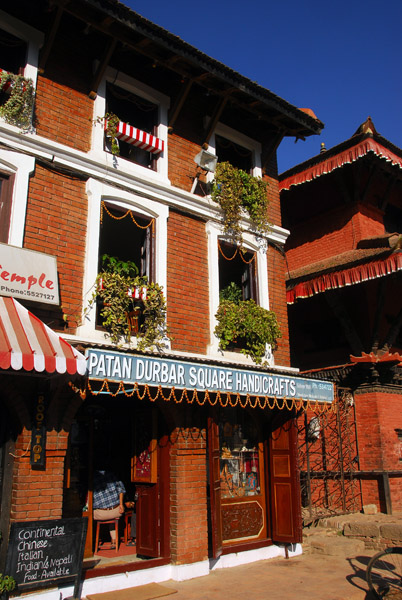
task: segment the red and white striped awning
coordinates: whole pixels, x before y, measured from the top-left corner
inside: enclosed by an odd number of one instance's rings
[[[164,141],[159,138],[134,127],[126,123],[119,121],[117,128],[116,138],[154,154],[162,153],[164,149]],[[107,129],[107,121],[105,121],[105,129]]]
[[[368,152],[372,152],[377,156],[402,169],[402,158],[370,137],[361,142],[333,156],[326,158],[323,152],[322,159],[316,164],[290,176],[280,182],[279,186],[280,191],[287,190],[292,186],[302,184],[313,180],[323,175],[330,173],[334,170],[343,166],[343,165],[352,163],[366,155]]]
[[[382,260],[376,261],[337,271],[323,274],[305,281],[300,282],[287,290],[286,294],[287,300],[287,304],[294,304],[298,298],[307,298],[320,293],[333,289],[341,288],[361,283],[370,280],[389,275],[402,270],[402,252],[397,252]]]
[[[13,298],[9,297],[0,297],[0,368],[30,371],[76,375],[74,374],[85,375],[87,367],[86,358],[55,332]]]

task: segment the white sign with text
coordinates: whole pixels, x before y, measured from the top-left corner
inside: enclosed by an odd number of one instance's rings
[[[59,305],[59,295],[56,257],[34,251],[24,249],[4,244],[0,244],[0,295],[29,300],[49,304]]]

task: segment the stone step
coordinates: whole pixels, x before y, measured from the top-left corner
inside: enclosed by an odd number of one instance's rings
[[[335,535],[325,535],[320,534],[309,536],[303,546],[303,551],[307,553],[334,556],[350,557],[364,552],[365,548],[364,542],[360,540],[347,538],[343,536]]]

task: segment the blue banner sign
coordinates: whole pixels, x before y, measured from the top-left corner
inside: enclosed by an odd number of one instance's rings
[[[239,369],[195,363],[164,358],[157,358],[113,352],[106,352],[95,349],[86,349],[89,378],[143,385],[147,384],[151,386],[173,387],[181,389],[216,392],[227,392],[244,395],[263,396],[282,398],[292,398],[325,402],[331,403],[334,398],[334,388],[332,383],[323,381],[306,379],[289,375]]]

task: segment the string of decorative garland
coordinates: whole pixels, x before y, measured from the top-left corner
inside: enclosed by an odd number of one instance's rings
[[[124,215],[120,216],[113,215],[110,211],[103,200],[101,203],[101,210],[100,223],[103,224],[103,211],[105,211],[109,217],[115,220],[121,220],[125,218],[129,215],[136,226],[141,229],[147,229],[148,227],[152,227],[152,235],[154,238],[155,232],[155,218],[152,218],[148,224],[143,226],[138,223],[135,218],[130,208]]]
[[[225,259],[229,261],[233,260],[239,252],[241,260],[246,264],[250,264],[256,259],[256,255],[254,252],[252,258],[248,261],[243,257],[243,253],[239,247],[236,247],[235,251],[232,257],[227,257],[224,253],[221,247],[220,241],[218,239],[218,248],[220,253],[223,257]]]
[[[266,408],[272,410],[276,407],[279,411],[284,409],[291,410],[293,409],[306,411],[311,410],[319,414],[323,414],[324,412],[335,411],[335,403],[331,404],[308,400],[292,398],[285,398],[252,396],[248,394],[242,400],[242,396],[237,392],[234,396],[229,392],[224,392],[216,391],[215,398],[211,396],[209,391],[201,392],[203,398],[199,398],[197,390],[192,390],[190,398],[187,388],[182,389],[177,398],[175,386],[171,388],[169,393],[166,397],[163,392],[163,388],[159,385],[156,389],[156,394],[152,396],[150,387],[146,383],[143,387],[143,393],[141,393],[139,384],[134,383],[132,390],[127,393],[124,382],[120,381],[115,392],[111,391],[108,379],[103,379],[100,390],[94,390],[89,379],[86,387],[83,391],[71,382],[68,383],[75,393],[79,393],[82,400],[86,399],[87,391],[94,396],[107,392],[111,397],[116,397],[122,393],[128,398],[132,398],[136,394],[139,400],[147,399],[153,403],[159,398],[167,402],[173,400],[176,404],[180,404],[185,400],[189,405],[195,402],[200,406],[204,406],[207,402],[212,406],[219,404],[222,408],[239,406],[244,409],[248,406],[254,410],[257,406],[263,410]],[[226,400],[222,397],[226,395]]]

